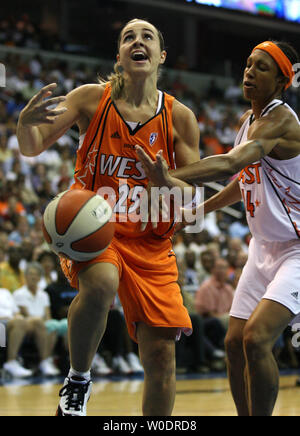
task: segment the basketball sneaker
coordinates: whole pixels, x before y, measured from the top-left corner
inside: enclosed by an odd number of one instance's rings
[[[61,399],[55,416],[86,416],[86,407],[91,393],[92,381],[87,381],[78,377],[74,378],[75,377],[70,378],[68,376],[65,380],[64,384],[59,393]]]
[[[59,369],[54,365],[53,358],[52,359],[51,357],[44,360],[40,363],[39,368],[40,371],[43,376],[58,376],[60,373]]]
[[[139,358],[135,353],[131,352],[127,354],[127,361],[133,373],[143,373],[144,371],[144,370],[140,362]]]
[[[123,357],[124,356],[119,355],[112,358],[112,367],[116,372],[120,374],[127,375],[132,374],[132,370],[129,365]]]
[[[109,367],[107,365],[103,357],[98,354],[96,354],[93,360],[91,369],[94,374],[94,375],[103,376],[109,375],[113,373],[113,370]]]
[[[8,373],[11,377],[18,378],[25,378],[29,377],[33,375],[33,371],[30,370],[25,368],[16,360],[11,360],[11,361],[4,363],[3,367],[4,371]]]

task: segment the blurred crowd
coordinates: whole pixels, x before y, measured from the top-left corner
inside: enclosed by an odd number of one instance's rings
[[[14,377],[29,377],[36,371],[47,376],[57,375],[68,368],[67,335],[67,310],[77,291],[71,288],[61,273],[57,257],[52,254],[44,240],[41,226],[43,211],[50,200],[58,193],[67,189],[72,182],[77,142],[75,128],[72,135],[66,134],[49,149],[39,156],[30,158],[20,155],[16,133],[16,126],[19,114],[29,100],[42,87],[51,82],[57,82],[56,95],[62,95],[83,84],[97,82],[97,70],[83,64],[71,68],[68,63],[55,60],[46,60],[37,55],[29,60],[10,53],[3,61],[6,67],[6,88],[0,88],[0,321],[7,325],[8,347],[0,362],[7,373]],[[190,338],[183,337],[176,347],[178,373],[197,371],[202,373],[225,369],[224,339],[228,323],[228,315],[235,289],[243,267],[246,263],[250,235],[241,203],[234,207],[243,215],[239,220],[221,211],[210,214],[205,218],[204,231],[194,234],[182,230],[174,236],[174,250],[178,260],[179,277],[184,303],[188,309],[193,323],[194,333]],[[241,87],[238,83],[226,89],[219,89],[213,80],[205,95],[199,95],[181,82],[179,77],[171,82],[163,72],[160,88],[170,93],[192,109],[197,117],[201,134],[200,149],[201,157],[227,152],[233,147],[239,118],[249,106],[243,101]],[[93,371],[99,375],[109,375],[115,372],[125,374],[142,371],[136,345],[128,336],[121,307],[118,303],[110,313],[106,334],[93,364]],[[4,20],[0,24],[0,44],[17,45],[40,48],[38,34],[30,21],[23,20],[12,29]],[[280,367],[288,366],[298,367],[298,356],[290,346],[289,333],[285,333],[274,349]],[[293,93],[287,96],[295,110],[299,110],[297,94]],[[215,192],[206,187],[205,194],[208,198]]]
[[[22,47],[36,49],[52,50],[59,51],[63,50],[63,42],[58,36],[56,32],[51,32],[41,28],[38,23],[34,22],[31,18],[29,14],[25,13],[18,17],[6,16],[3,13],[0,23],[0,44],[15,47]]]

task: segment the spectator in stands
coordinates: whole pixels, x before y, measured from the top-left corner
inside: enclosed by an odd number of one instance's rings
[[[214,318],[220,319],[225,328],[228,326],[229,312],[232,302],[234,294],[234,289],[227,283],[228,267],[229,267],[228,262],[224,259],[220,258],[215,261],[210,278],[204,281],[196,293],[195,302],[197,313],[201,314],[208,321]]]
[[[250,233],[246,218],[246,216],[245,214],[241,220],[235,220],[229,227],[228,231],[231,238],[237,238],[244,239],[246,235]]]
[[[0,246],[4,248],[6,252],[6,249],[7,251],[9,245],[8,240],[8,233],[4,230],[3,230],[0,225]]]
[[[216,256],[214,252],[210,250],[204,250],[200,255],[201,268],[199,272],[199,283],[200,285],[206,280],[210,277],[213,268],[216,260]]]
[[[2,133],[4,134],[0,134],[0,163],[5,166],[11,159],[12,161],[13,155],[12,150],[10,150],[7,146],[7,138],[6,134]]]
[[[107,326],[100,346],[93,361],[92,366],[93,371],[98,375],[109,375],[114,371],[120,374],[127,375],[131,374],[133,372],[125,359],[126,333],[127,328],[122,314],[117,308],[113,308],[108,312]],[[106,363],[103,356],[108,350],[112,369]]]
[[[173,249],[176,255],[177,260],[182,261],[184,258],[185,253],[187,249],[187,248],[184,242],[183,232],[181,231],[179,232],[174,234],[173,239]]]
[[[209,372],[209,368],[206,366],[205,357],[205,348],[204,327],[203,317],[196,313],[194,301],[192,296],[193,294],[185,290],[181,283],[181,291],[184,305],[188,310],[192,323],[193,331],[192,335],[188,336],[182,335],[180,339],[176,344],[176,365],[178,374],[193,371],[201,373],[205,373]],[[180,284],[180,277],[179,282]]]
[[[77,290],[71,287],[68,281],[56,262],[56,280],[54,280],[45,288],[45,292],[49,295],[52,319],[47,322],[47,327],[49,331],[56,331],[57,335],[61,338],[60,342],[61,346],[60,361],[60,367],[67,369],[69,366],[68,343],[67,330],[68,322],[67,324],[68,310],[73,299],[77,294]]]
[[[33,259],[34,247],[33,241],[30,235],[30,238],[26,239],[23,240],[22,243],[19,248],[22,258],[19,266],[21,270],[21,271],[25,271],[26,268],[28,263],[34,260],[37,260],[37,257]]]
[[[196,264],[196,255],[194,251],[188,250],[187,250],[184,257],[185,262],[186,266],[185,273],[185,279],[184,284],[194,288],[195,292],[199,285],[199,279],[195,264]]]
[[[25,284],[24,274],[20,268],[20,262],[22,257],[22,253],[19,247],[15,247],[11,246],[8,250],[8,257],[7,261],[1,262],[0,265],[0,287],[7,289],[12,292],[19,288]]]
[[[54,366],[52,354],[56,341],[56,333],[48,333],[45,322],[51,319],[50,302],[49,295],[38,288],[38,284],[43,274],[43,270],[40,264],[36,262],[28,263],[25,273],[25,285],[15,291],[13,295],[15,302],[19,308],[21,313],[28,320],[28,332],[34,337],[40,359],[39,369],[44,376],[54,376],[59,374],[59,370]]]
[[[233,299],[234,291],[231,285],[227,284],[227,279],[228,263],[225,259],[217,258],[212,271],[211,277],[202,283],[195,296],[195,305],[197,313],[203,316],[204,324],[204,329],[205,335],[217,350],[214,353],[214,357],[225,358],[224,347],[224,340],[228,326],[229,316],[229,312]]]
[[[44,185],[47,180],[47,170],[46,165],[41,163],[37,163],[33,168],[31,179],[32,186],[36,193],[39,194],[44,189]]]
[[[195,252],[197,258],[196,261],[196,267],[199,271],[200,267],[200,261],[199,257],[202,252],[206,250],[207,244],[211,239],[207,231],[208,230],[203,229],[202,231],[198,233],[192,234],[193,237],[188,246],[189,250],[191,250]]]
[[[4,288],[0,288],[0,323],[6,326],[6,338],[7,344],[6,357],[6,361],[3,366],[4,370],[13,377],[21,378],[26,377],[30,377],[33,373],[32,371],[23,367],[17,359],[20,348],[27,333],[27,326],[28,328],[27,320],[21,315],[19,310],[10,291]]]
[[[213,370],[223,370],[225,365],[224,359],[224,352],[216,348],[210,340],[205,334],[203,317],[196,312],[195,303],[193,293],[185,290],[184,281],[186,264],[182,263],[178,263],[178,269],[179,273],[178,282],[180,286],[184,304],[188,311],[192,322],[193,332],[190,337],[181,336],[180,341],[176,343],[176,359],[177,373],[185,373],[190,371],[194,371],[202,373],[208,373],[210,368]]]
[[[26,183],[26,179],[24,174],[19,174],[16,180],[16,184],[19,194],[21,200],[25,207],[27,211],[39,204],[39,199],[35,192],[34,191],[31,186]]]
[[[47,286],[56,281],[57,279],[58,262],[58,258],[53,252],[49,251],[42,251],[37,260],[41,265],[43,267],[43,271],[44,273],[39,283],[39,288],[43,290],[45,290]]]
[[[17,91],[14,95],[14,97],[9,100],[6,105],[6,110],[8,114],[13,116],[17,118],[22,110],[25,106],[25,104],[23,100],[21,92]],[[26,82],[23,82],[23,76],[20,75],[20,77],[16,79],[14,86],[19,87],[21,88],[23,85],[26,86]]]
[[[248,259],[248,254],[241,250],[237,254],[235,259],[234,270],[229,277],[229,282],[233,287],[235,290],[236,288],[243,269]]]
[[[0,244],[0,270],[1,272],[1,268],[2,264],[6,261],[6,251],[7,251],[4,247],[4,245]]]
[[[230,86],[229,85],[225,91],[224,96],[225,100],[229,101],[233,104],[236,103],[243,98],[243,94],[242,85],[239,80],[235,80],[234,83],[233,82]]]
[[[11,232],[8,237],[9,241],[12,245],[21,245],[24,239],[25,239],[29,238],[30,230],[28,219],[26,215],[18,215],[17,218],[17,224],[16,229]]]
[[[49,283],[45,290],[48,294],[50,298],[51,311],[53,318],[59,320],[67,318],[68,312],[69,307],[73,299],[77,294],[77,290],[71,287],[68,281],[65,276],[62,272],[58,266],[56,280]]]
[[[26,211],[22,203],[18,199],[15,195],[11,195],[3,201],[0,201],[0,216],[3,220],[3,228],[9,232],[14,230],[18,220],[18,215],[25,215]]]
[[[107,375],[114,371],[119,374],[128,375],[134,373],[140,373],[145,372],[135,351],[135,345],[129,335],[125,321],[122,307],[118,297],[115,298],[114,307],[109,312],[106,330],[97,353],[93,362],[92,369],[99,375]],[[110,353],[110,360],[109,358],[111,369],[107,366],[105,361],[102,357],[106,352]]]
[[[220,122],[221,122],[223,116],[222,111],[222,109],[220,105],[215,98],[210,98],[205,105],[204,104],[206,114],[209,118],[209,119],[213,121],[215,125]]]

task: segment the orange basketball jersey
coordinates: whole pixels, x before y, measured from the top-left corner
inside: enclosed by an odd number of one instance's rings
[[[148,183],[145,173],[135,151],[135,145],[140,145],[154,160],[156,154],[159,150],[163,150],[163,155],[171,169],[175,168],[174,158],[172,110],[174,98],[166,93],[161,93],[157,113],[144,124],[138,124],[133,130],[123,119],[111,97],[111,87],[108,83],[94,115],[91,121],[82,143],[78,148],[75,172],[75,181],[71,188],[88,189],[98,193],[107,199],[113,207],[116,221],[116,233],[131,237],[144,236],[153,232],[150,223],[144,232],[139,231],[141,223],[137,214],[137,209],[141,195]],[[172,233],[175,221],[171,218],[169,222],[159,222],[154,234],[167,238]]]

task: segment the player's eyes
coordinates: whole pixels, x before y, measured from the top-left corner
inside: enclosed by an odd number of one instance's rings
[[[125,36],[123,40],[126,41],[131,40],[133,37],[133,35],[128,35],[126,36]]]

